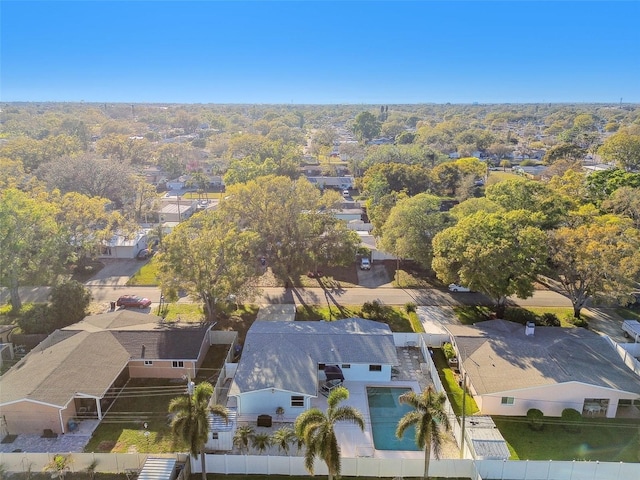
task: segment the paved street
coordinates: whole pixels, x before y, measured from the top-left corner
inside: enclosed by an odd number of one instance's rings
[[[423,306],[490,305],[490,300],[479,293],[454,293],[438,289],[400,289],[388,287],[369,288],[361,287],[343,289],[300,288],[292,289],[267,287],[262,289],[262,295],[255,299],[255,303],[263,305],[274,304],[319,305],[360,305],[367,301],[377,300],[386,305],[403,305],[408,302]],[[120,295],[131,294],[144,296],[158,304],[160,297],[160,290],[156,287],[131,287],[119,285],[95,285],[88,285],[95,302],[104,303],[116,300]],[[591,308],[590,329],[607,334],[617,341],[625,341],[620,328],[621,320],[611,308]],[[533,296],[527,299],[510,298],[511,304],[523,306],[552,307],[572,307],[568,298],[552,290],[536,290]],[[21,287],[20,294],[23,302],[47,302],[50,287]],[[8,291],[0,288],[0,303],[7,303],[9,299]],[[180,302],[190,302],[189,297],[181,298]]]
[[[401,305],[412,301],[418,305],[434,305],[449,306],[467,304],[491,304],[490,300],[478,293],[453,293],[437,289],[422,289],[370,288],[360,287],[345,289],[298,288],[292,289],[267,287],[262,289],[262,295],[256,299],[254,303],[265,304],[292,303],[298,305],[321,305],[326,303],[348,305],[362,304],[367,301],[378,300],[384,304]],[[145,296],[155,302],[159,302],[160,290],[156,287],[132,287],[117,285],[88,285],[95,302],[106,302],[116,300],[120,295],[133,294]],[[537,290],[530,299],[510,299],[515,304],[525,306],[571,306],[571,302],[561,294],[550,290]],[[23,287],[19,289],[23,302],[46,301],[49,293],[49,287]],[[0,289],[0,303],[6,303],[10,299],[7,289]],[[189,301],[186,297],[180,301]]]

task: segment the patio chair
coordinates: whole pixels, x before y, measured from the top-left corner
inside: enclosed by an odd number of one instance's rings
[[[332,390],[341,385],[342,385],[342,380],[340,379],[333,379],[325,382],[321,387],[321,392],[324,396],[328,396]]]

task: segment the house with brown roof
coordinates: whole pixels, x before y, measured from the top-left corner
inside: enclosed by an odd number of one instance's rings
[[[57,433],[67,433],[70,422],[77,418],[100,420],[122,387],[132,378],[173,378],[194,377],[203,361],[211,343],[209,326],[187,327],[170,327],[160,317],[126,310],[119,311],[90,316],[75,324],[53,333],[0,378],[0,414],[4,419],[7,431],[12,434],[27,433],[41,433],[47,429]]]
[[[459,359],[461,378],[466,376],[468,389],[475,399],[482,414],[522,416],[531,408],[539,409],[547,416],[561,416],[563,409],[572,408],[587,416],[615,417],[625,415],[638,416],[640,403],[640,378],[624,362],[605,337],[582,328],[571,328],[527,326],[503,320],[489,320],[469,326],[451,324],[446,326]]]

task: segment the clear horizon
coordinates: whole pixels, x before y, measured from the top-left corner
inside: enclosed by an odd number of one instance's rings
[[[392,104],[616,104],[640,103],[640,2],[561,1],[459,1],[443,2],[421,1],[287,1],[197,1],[189,2],[153,1],[1,1],[0,97],[3,102],[54,102],[169,104],[361,105]]]

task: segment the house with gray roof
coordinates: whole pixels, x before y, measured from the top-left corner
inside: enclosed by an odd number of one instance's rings
[[[26,433],[41,433],[47,429],[57,433],[66,433],[71,423],[83,419],[100,420],[117,393],[131,378],[173,378],[180,379],[184,376],[194,377],[210,346],[210,325],[191,328],[170,327],[160,317],[126,310],[119,311],[90,316],[75,324],[54,332],[0,378],[0,416],[4,417],[7,430],[13,434]]]
[[[386,324],[360,318],[350,318],[329,322],[323,321],[293,322],[283,321],[255,322],[248,331],[241,358],[230,387],[229,397],[235,398],[238,416],[251,416],[263,414],[272,414],[281,406],[285,417],[294,417],[311,406],[311,399],[319,396],[321,383],[328,377],[324,371],[325,367],[339,367],[347,385],[349,381],[387,382],[391,380],[391,368],[399,363],[391,331]]]
[[[604,337],[582,328],[539,327],[527,326],[503,320],[491,320],[468,326],[450,324],[445,327],[451,334],[454,347],[458,355],[461,374],[466,374],[468,389],[475,399],[481,412],[486,415],[505,415],[524,416],[529,409],[537,408],[547,416],[560,416],[564,409],[571,408],[588,416],[614,417],[631,413],[640,405],[640,378],[627,366]]]

